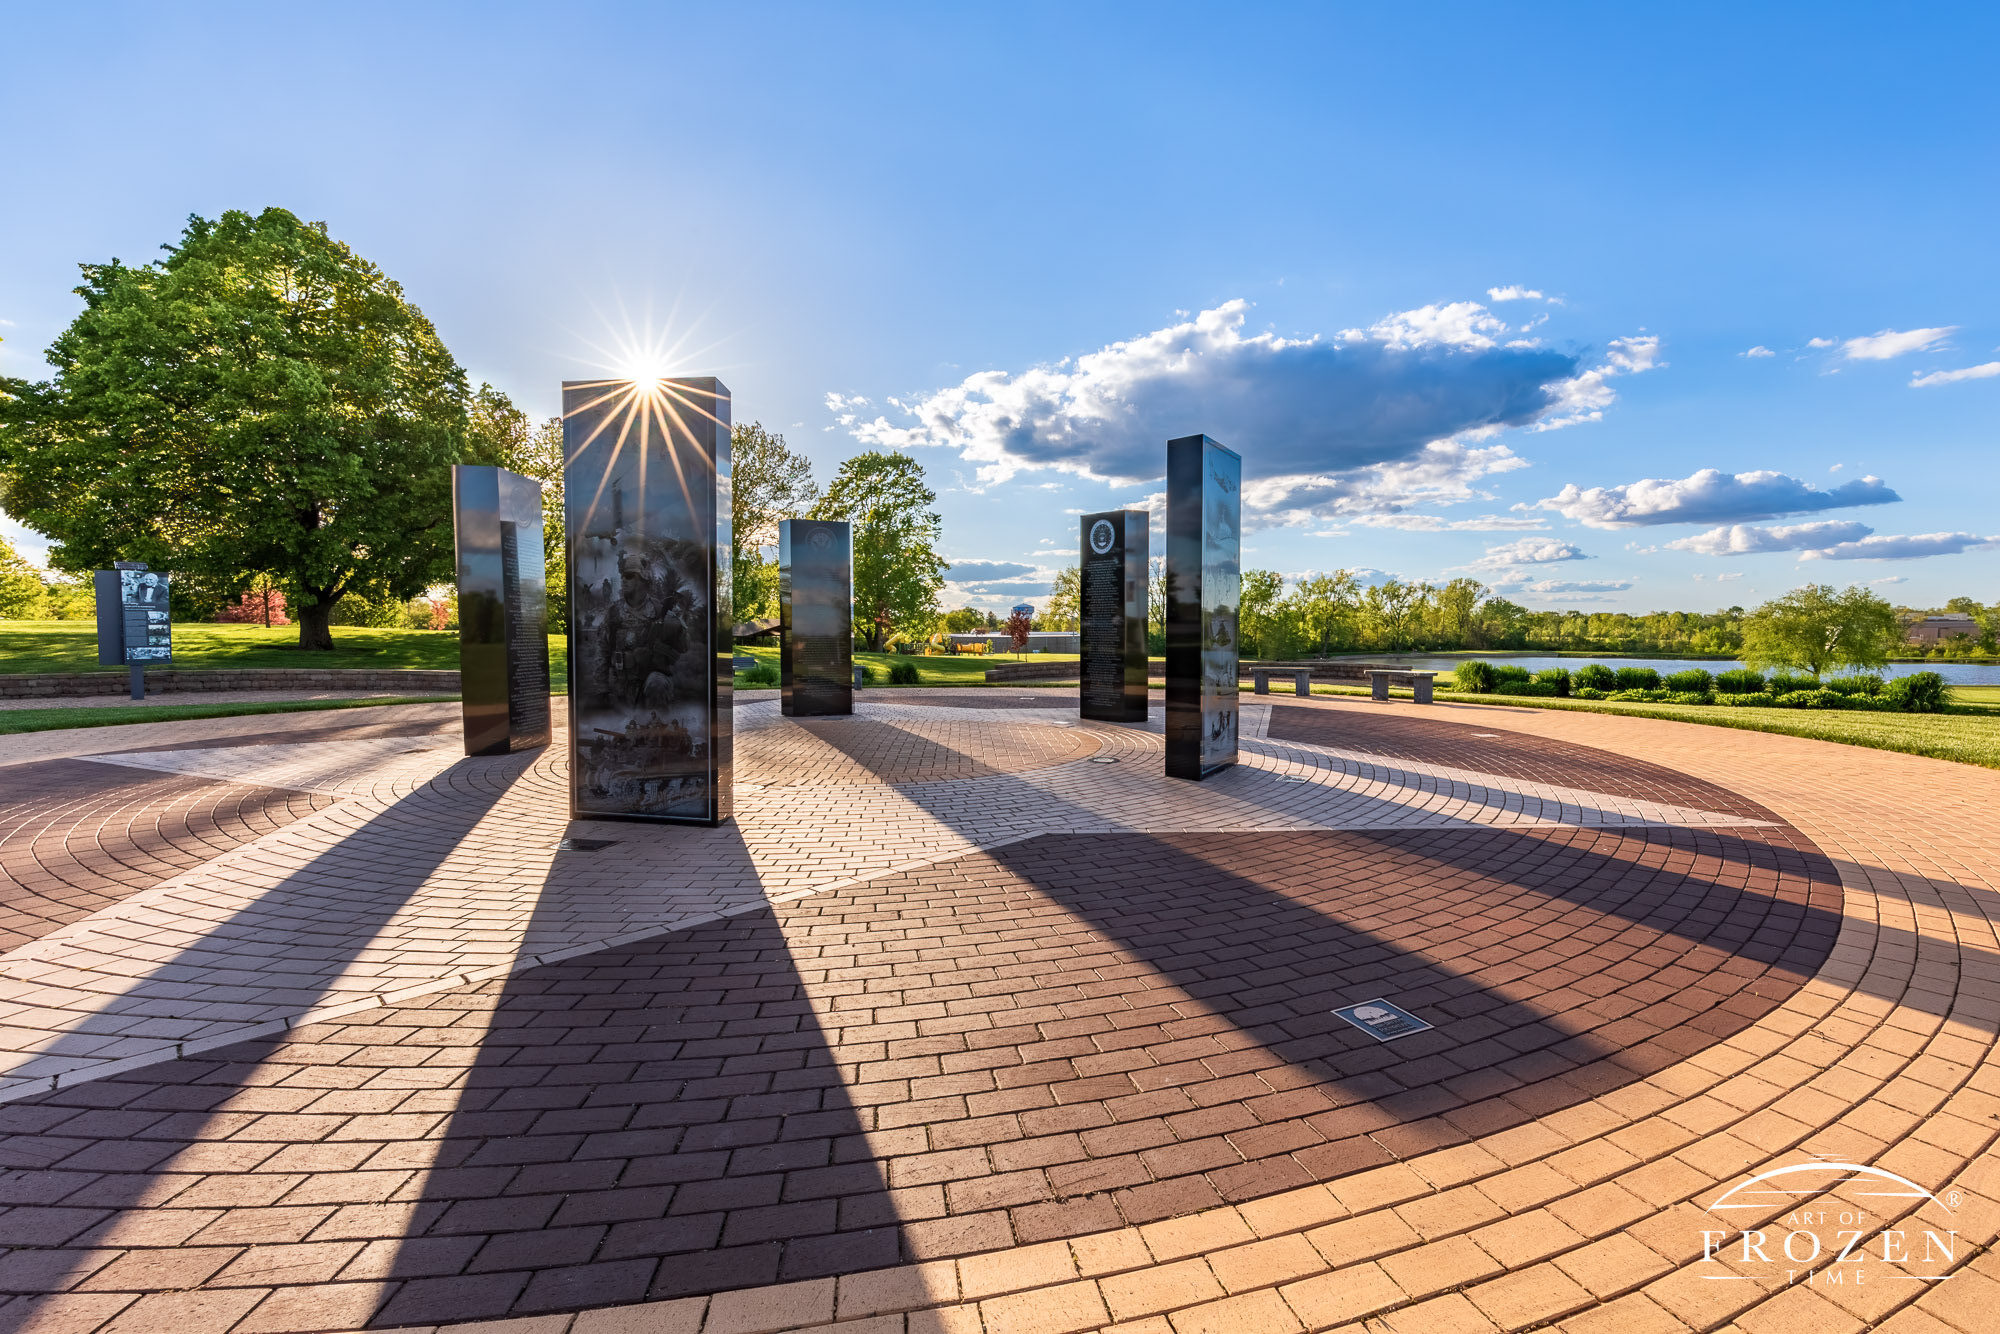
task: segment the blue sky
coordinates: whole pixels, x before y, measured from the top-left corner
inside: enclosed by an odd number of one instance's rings
[[[0,373],[41,376],[40,350],[73,316],[78,261],[151,258],[191,214],[279,205],[318,220],[400,280],[469,370],[540,415],[556,411],[560,381],[610,370],[629,331],[653,330],[673,351],[672,372],[723,376],[740,420],[758,419],[813,455],[821,477],[866,442],[914,449],[940,492],[956,601],[1008,606],[1076,555],[1076,515],[1157,493],[1166,437],[1205,430],[1246,457],[1248,563],[1289,573],[1347,567],[1433,580],[1469,572],[1529,606],[1643,610],[1751,603],[1807,580],[1871,583],[1900,603],[2000,597],[1992,460],[2000,408],[1996,10],[1795,7],[881,6],[52,6],[10,5],[0,68],[9,203],[0,218]]]

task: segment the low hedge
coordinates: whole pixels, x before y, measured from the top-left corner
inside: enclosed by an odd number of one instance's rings
[[[1950,693],[1940,673],[1924,672],[1883,682],[1880,676],[1857,674],[1820,681],[1808,676],[1779,670],[1766,677],[1752,670],[1735,670],[1714,675],[1698,668],[1671,674],[1664,680],[1650,668],[1610,668],[1595,662],[1573,672],[1560,668],[1548,668],[1532,676],[1518,666],[1471,660],[1458,664],[1453,675],[1456,690],[1468,693],[1645,703],[1714,704],[1742,707],[1872,710],[1934,713],[1946,710]]]

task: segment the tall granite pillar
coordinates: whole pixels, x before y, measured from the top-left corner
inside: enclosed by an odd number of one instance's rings
[[[551,738],[546,590],[541,490],[537,481],[498,467],[458,465],[453,467],[453,513],[459,610],[462,707],[466,755],[504,754],[548,745]]]
[[[1168,441],[1165,620],[1166,638],[1166,773],[1171,776],[1198,780],[1235,763],[1237,757],[1238,667],[1237,617],[1240,592],[1240,457],[1203,434]]]
[[[717,824],[731,816],[733,643],[730,580],[730,394],[716,378],[568,382],[564,383],[565,496],[570,592],[571,809],[572,817]]]
[[[1144,723],[1148,708],[1148,646],[1149,514],[1144,511],[1114,511],[1083,516],[1081,522],[1080,589],[1080,715],[1086,719]]]
[[[850,525],[846,521],[782,520],[779,527],[779,579],[782,709],[784,716],[850,715],[853,711],[852,652],[852,549]]]

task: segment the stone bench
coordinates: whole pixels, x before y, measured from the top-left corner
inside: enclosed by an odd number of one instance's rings
[[[1268,694],[1271,676],[1292,677],[1296,696],[1310,697],[1310,679],[1313,669],[1309,667],[1289,668],[1272,668],[1261,667],[1252,669],[1254,694]]]
[[[1389,688],[1392,678],[1397,678],[1399,684],[1407,681],[1413,688],[1416,704],[1429,704],[1433,702],[1433,682],[1436,672],[1387,669],[1373,669],[1368,672],[1371,686],[1371,695],[1374,700],[1385,701],[1389,698]]]

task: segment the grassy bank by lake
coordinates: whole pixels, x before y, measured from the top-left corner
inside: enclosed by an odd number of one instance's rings
[[[1953,710],[1937,714],[1660,704],[1468,694],[1439,689],[1437,700],[1488,707],[1553,709],[1624,714],[1687,723],[1775,733],[1897,751],[2000,769],[2000,687],[1955,687]],[[1367,689],[1315,684],[1314,694],[1367,695]],[[1409,698],[1409,691],[1393,691],[1398,697]]]

